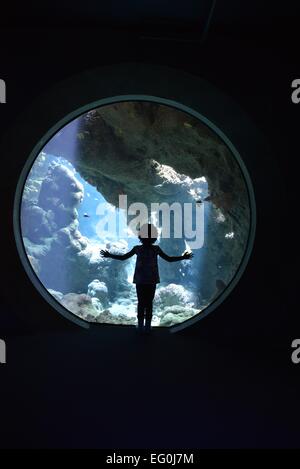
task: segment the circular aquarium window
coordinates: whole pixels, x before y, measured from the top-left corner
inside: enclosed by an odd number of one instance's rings
[[[203,317],[222,301],[237,281],[245,266],[251,250],[254,233],[254,203],[252,189],[247,172],[237,152],[225,135],[204,117],[190,109],[172,101],[150,97],[133,96],[102,100],[82,109],[58,123],[32,153],[22,174],[16,199],[19,247],[28,272],[33,282],[56,309],[72,319],[78,318],[86,323],[129,325],[135,325],[137,314],[137,297],[135,285],[136,247],[141,245],[138,236],[141,225],[151,222],[158,230],[155,252],[178,257],[185,252],[192,252],[194,257],[170,262],[170,258],[158,255],[159,272],[154,300],[152,325],[159,327],[183,327]],[[149,257],[145,257],[143,268],[146,272],[139,282],[147,283],[155,266]],[[101,249],[122,257],[118,259],[101,256]],[[129,252],[134,255],[124,260],[122,256]]]

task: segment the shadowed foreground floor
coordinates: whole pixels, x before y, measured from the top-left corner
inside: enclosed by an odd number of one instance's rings
[[[7,341],[7,363],[1,371],[1,447],[136,448],[201,448],[224,447],[282,447],[297,446],[299,442],[297,394],[295,386],[298,369],[290,360],[290,351],[273,348],[269,355],[265,353],[267,348],[244,338],[232,343],[225,343],[197,334],[171,334],[161,330],[154,330],[151,336],[140,336],[135,329],[103,327],[89,331],[79,330],[47,334],[38,336],[12,337]]]

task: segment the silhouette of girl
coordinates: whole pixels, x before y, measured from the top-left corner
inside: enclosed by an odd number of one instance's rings
[[[159,272],[157,259],[158,255],[168,262],[172,262],[184,260],[193,258],[193,254],[185,252],[182,256],[169,256],[163,252],[160,247],[154,244],[157,240],[158,236],[158,232],[155,226],[149,223],[142,226],[139,231],[139,239],[142,244],[134,246],[128,253],[121,255],[112,254],[106,250],[101,250],[100,253],[103,257],[121,260],[125,260],[136,254],[137,258],[133,281],[136,285],[137,296],[138,300],[137,316],[138,322],[138,329],[142,332],[144,325],[145,318],[145,332],[150,332],[153,309],[152,305],[156,288],[156,284],[160,282]]]

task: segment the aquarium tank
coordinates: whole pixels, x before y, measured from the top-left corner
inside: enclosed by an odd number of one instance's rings
[[[226,289],[238,271],[247,247],[250,225],[250,209],[248,189],[241,168],[232,152],[216,132],[196,117],[175,107],[155,102],[133,100],[116,102],[91,109],[71,121],[55,133],[36,156],[23,187],[20,211],[20,228],[25,252],[34,273],[47,291],[59,304],[74,315],[90,323],[128,325],[136,325],[137,303],[135,286],[132,282],[136,256],[122,262],[100,256],[100,249],[106,249],[115,254],[125,253],[139,243],[134,227],[145,221],[151,222],[157,226],[160,234],[156,243],[170,256],[179,256],[185,251],[193,251],[193,259],[171,263],[159,258],[160,282],[157,286],[154,302],[152,326],[171,327],[203,313]],[[168,218],[168,234],[164,233],[164,224]]]

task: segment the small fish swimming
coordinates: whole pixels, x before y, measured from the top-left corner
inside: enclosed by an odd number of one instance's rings
[[[87,218],[91,216],[90,215],[86,213],[85,212],[83,216]]]

